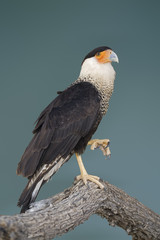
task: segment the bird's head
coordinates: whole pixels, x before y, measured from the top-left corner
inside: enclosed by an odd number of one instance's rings
[[[116,62],[118,63],[119,62],[118,57],[114,51],[110,48],[106,46],[104,46],[96,48],[87,54],[82,63],[83,64],[86,59],[95,58],[98,63],[103,64],[107,63]]]
[[[104,76],[110,72],[113,68],[111,65],[111,62],[119,62],[118,57],[114,51],[110,48],[106,46],[104,46],[96,48],[87,54],[82,62],[82,66],[80,74],[80,76],[84,76],[82,77],[89,75],[94,77],[95,76]]]

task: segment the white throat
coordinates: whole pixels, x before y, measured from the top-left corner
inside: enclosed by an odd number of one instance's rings
[[[98,92],[101,99],[100,107],[100,111],[103,116],[107,111],[109,105],[109,101],[112,94],[114,88],[115,72],[111,64],[112,63],[106,63],[102,64],[97,61],[94,57],[93,57],[85,60],[82,65],[79,77],[73,84],[76,84],[82,82],[89,82],[93,85],[94,85]]]
[[[100,63],[94,58],[96,57],[91,57],[93,58],[89,58],[84,61],[81,68],[80,75],[79,77],[82,79],[87,78],[91,78],[93,83],[93,80],[97,81],[101,84],[105,86],[106,85],[114,85],[115,73],[114,69],[111,64],[112,63]]]

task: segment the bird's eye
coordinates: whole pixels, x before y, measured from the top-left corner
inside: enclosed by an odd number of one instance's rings
[[[96,56],[100,56],[101,54],[102,53],[98,52],[97,51]]]

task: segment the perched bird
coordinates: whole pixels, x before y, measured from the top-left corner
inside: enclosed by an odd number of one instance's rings
[[[22,206],[21,213],[25,212],[29,207],[32,202],[34,202],[42,185],[50,179],[52,175],[56,173],[63,164],[69,160],[74,153],[75,153],[79,166],[81,175],[77,176],[78,180],[82,179],[86,185],[87,180],[94,182],[101,188],[104,186],[99,181],[99,177],[88,174],[82,162],[81,155],[88,144],[91,145],[91,150],[98,146],[104,147],[108,147],[109,139],[99,140],[90,140],[92,136],[95,132],[102,118],[106,113],[109,105],[109,101],[114,87],[115,72],[110,62],[118,62],[118,58],[111,48],[104,46],[95,49],[88,53],[82,62],[80,74],[77,80],[70,85],[67,89],[61,92],[58,92],[59,95],[44,109],[37,120],[36,125],[33,131],[34,136],[25,151],[17,168],[17,174],[28,178],[28,183],[21,195],[18,202],[18,206]]]

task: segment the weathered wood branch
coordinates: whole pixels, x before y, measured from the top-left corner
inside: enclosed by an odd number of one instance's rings
[[[103,182],[105,189],[103,190],[99,189],[93,182],[89,182],[87,187],[81,181],[73,183],[75,184],[63,192],[56,195],[51,198],[34,203],[29,211],[24,214],[20,214],[12,216],[0,216],[0,239],[24,239],[50,239],[63,234],[71,230],[88,219],[91,215],[96,214],[107,219],[110,225],[114,226],[116,225],[122,228],[130,235],[132,235],[134,240],[160,240],[160,216],[149,209],[135,199],[126,194],[125,192],[106,182]]]

